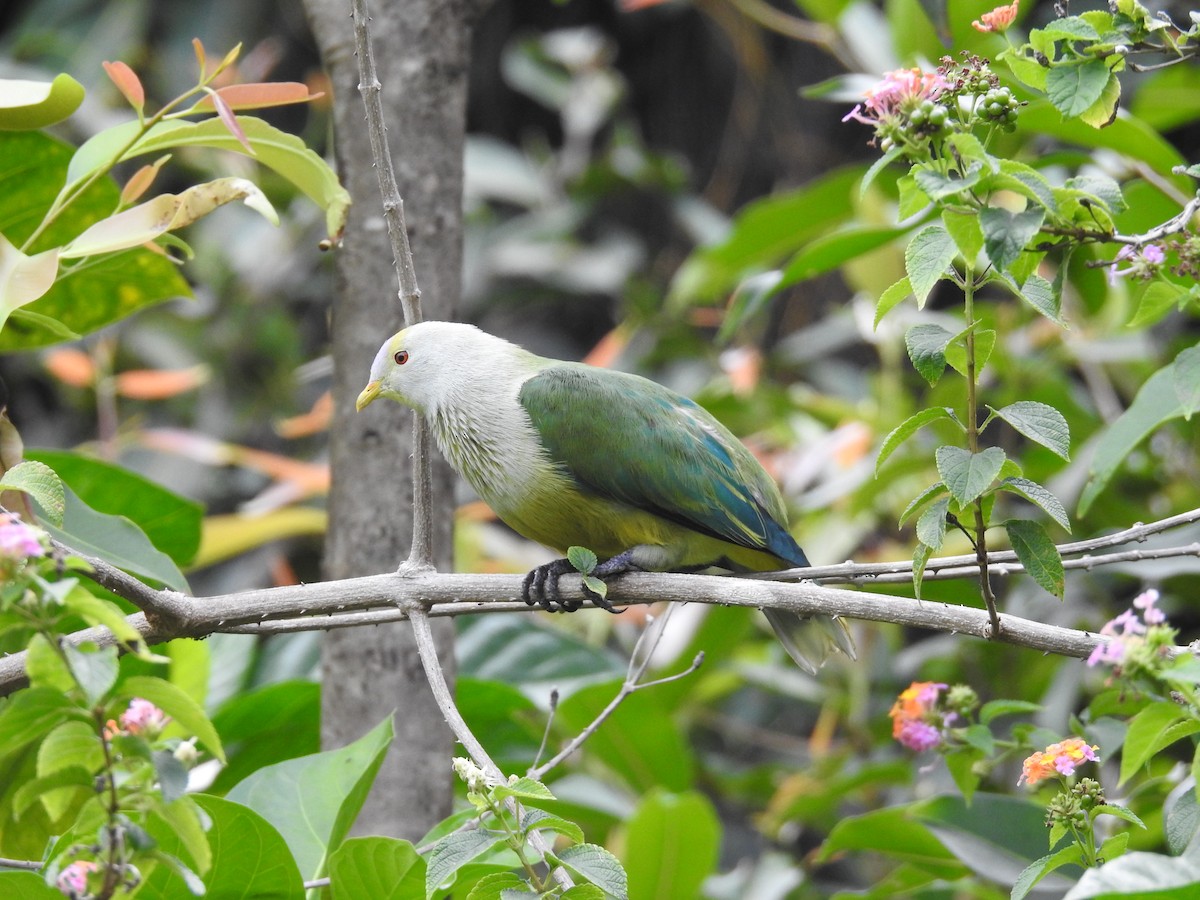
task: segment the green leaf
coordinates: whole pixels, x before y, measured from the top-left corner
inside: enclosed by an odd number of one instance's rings
[[[948,234],[952,237],[961,256],[967,261],[971,263],[975,262],[983,248],[984,239],[978,215],[959,213],[945,208],[941,215],[941,221]]]
[[[0,710],[0,759],[38,740],[70,718],[86,717],[85,712],[77,707],[60,692],[51,688],[33,687],[18,692],[9,699]]]
[[[230,800],[207,795],[195,795],[195,802],[212,824],[208,832],[208,841],[211,846],[211,865],[204,874],[205,897],[268,897],[272,900],[304,900],[303,878],[282,837],[269,822],[253,810]],[[158,865],[137,893],[139,900],[177,900],[190,894],[185,873],[170,865]],[[196,843],[189,825],[182,835],[177,829],[182,816],[172,816],[170,820],[152,816],[150,830],[160,850],[175,857],[186,858],[190,855],[188,848]],[[202,868],[201,861],[193,860],[195,868]]]
[[[903,527],[908,518],[918,509],[932,498],[946,491],[945,485],[941,482],[936,482],[925,489],[917,496],[910,501],[899,518],[898,523],[898,527]]]
[[[48,520],[55,525],[61,525],[63,519],[65,504],[64,491],[62,481],[54,471],[42,463],[28,458],[7,471],[0,478],[0,490],[15,490],[28,494],[38,503]]]
[[[985,253],[999,272],[1007,271],[1038,233],[1045,217],[1045,210],[1041,208],[1028,209],[1017,214],[998,207],[987,207],[979,211],[979,221],[983,236]]]
[[[909,280],[906,276],[893,284],[882,293],[876,306],[873,328],[877,329],[880,322],[887,313],[906,298],[912,295],[912,289]]]
[[[497,872],[485,876],[476,883],[467,896],[466,900],[507,900],[510,896],[515,898],[520,897],[535,898],[541,896],[530,892],[530,885],[512,872]],[[424,900],[423,892],[420,900]]]
[[[909,281],[919,309],[923,308],[936,282],[943,278],[958,252],[957,244],[942,225],[928,225],[914,236],[905,250],[905,263]]]
[[[1173,703],[1160,701],[1148,705],[1135,715],[1129,724],[1124,743],[1118,785],[1123,784],[1161,750],[1178,740],[1200,730],[1200,722],[1190,718],[1185,710]],[[1181,731],[1177,726],[1185,726]]]
[[[1200,890],[1200,856],[1195,849],[1191,849],[1179,858],[1148,852],[1130,852],[1109,861],[1098,868],[1086,870],[1070,893],[1070,900],[1088,900],[1092,898],[1108,900],[1192,900]]]
[[[602,599],[607,597],[608,586],[602,579],[589,575],[582,576],[582,583],[585,588],[596,594]]]
[[[849,852],[878,852],[890,858],[915,865],[942,878],[952,881],[967,874],[968,870],[930,831],[923,823],[913,818],[907,806],[896,806],[839,818],[817,853],[816,860],[823,862]]]
[[[104,762],[103,748],[93,723],[74,719],[56,726],[39,744],[37,756],[37,773],[41,776],[48,775],[61,769],[76,766],[95,772]]]
[[[360,837],[346,840],[330,857],[329,871],[336,898],[371,898],[375,900],[425,900],[426,862],[409,842],[387,837]]]
[[[1187,421],[1200,407],[1200,344],[1183,350],[1176,356],[1173,366],[1173,385],[1183,416]]]
[[[476,829],[471,831],[454,832],[438,840],[428,853],[426,862],[425,885],[426,896],[433,897],[439,889],[453,881],[459,869],[496,845],[504,841],[504,834],[483,829]]]
[[[944,484],[959,504],[964,506],[977,498],[987,490],[998,475],[1006,457],[1004,451],[994,446],[973,454],[964,448],[944,446],[937,449],[935,455],[938,471]]]
[[[211,870],[213,862],[213,849],[209,842],[207,832],[211,824],[207,814],[203,812],[194,796],[184,796],[158,806],[156,811],[168,825],[186,851],[197,871],[202,874],[206,874]],[[183,779],[186,786],[186,772]]]
[[[710,801],[695,791],[676,795],[656,789],[644,797],[627,824],[627,836],[623,858],[628,875],[630,900],[689,900],[699,896],[702,882],[716,870],[721,832],[720,823]]]
[[[1062,327],[1066,328],[1066,323],[1061,316],[1061,292],[1049,281],[1033,273],[1018,287],[1016,281],[1004,278],[1013,292],[1037,312]]]
[[[255,772],[230,791],[229,798],[256,810],[275,826],[284,837],[302,872],[314,878],[324,871],[328,854],[340,846],[360,810],[393,736],[392,719],[389,715],[370,732],[351,744],[335,750],[284,761]]]
[[[1046,447],[1065,460],[1069,460],[1070,440],[1069,425],[1061,413],[1053,407],[1036,401],[1019,401],[993,411],[996,415],[1026,437]]]
[[[140,248],[89,261],[86,265],[61,273],[50,290],[12,316],[0,332],[0,352],[33,348],[61,341],[65,333],[87,334],[143,308],[175,297],[192,295],[189,286],[173,262],[150,250]],[[30,236],[64,184],[68,161],[75,148],[42,132],[0,133],[0,233],[19,247]],[[119,202],[119,187],[107,176],[93,183],[57,217],[27,252],[34,253],[62,246],[96,221],[110,215]],[[45,328],[41,323],[47,319],[58,323],[54,328]]]
[[[898,146],[894,146],[876,160],[868,169],[861,179],[859,186],[859,201],[866,197],[868,189],[880,172],[901,156],[904,149]]]
[[[264,686],[231,697],[213,717],[213,724],[227,748],[228,763],[212,786],[213,791],[226,791],[254,771],[288,759],[318,753],[320,749],[320,686],[310,681],[288,681]]]
[[[251,116],[237,115],[238,123],[253,151],[254,160],[271,169],[290,182],[325,211],[327,233],[332,238],[338,237],[344,228],[350,197],[326,162],[298,137],[279,130],[265,121]],[[246,149],[217,116],[197,122],[175,120],[158,123],[119,158],[124,160],[183,147],[209,147],[249,155]],[[68,182],[84,177],[110,160],[138,131],[140,124],[134,121],[102,131],[84,143],[72,157],[66,177]]]
[[[948,495],[934,501],[921,515],[917,520],[916,529],[917,538],[935,552],[941,548],[947,526],[947,516],[950,499]]]
[[[913,556],[913,571],[914,595],[917,599],[921,599],[921,592],[926,565],[933,554],[934,549],[925,544],[919,542]]]
[[[549,831],[564,835],[574,843],[584,842],[584,834],[582,828],[574,822],[546,812],[535,807],[525,807],[521,818],[520,827],[521,832],[527,834],[532,831]]]
[[[82,690],[89,705],[93,707],[98,705],[106,698],[116,681],[118,671],[117,648],[113,646],[99,648],[94,645],[77,646],[69,642],[63,642],[62,648],[66,661],[75,680]]]
[[[1102,60],[1092,60],[1080,63],[1055,64],[1046,74],[1046,93],[1049,100],[1064,118],[1079,116],[1100,100],[1111,76],[1108,66]]]
[[[1009,900],[1023,900],[1037,883],[1056,869],[1064,865],[1083,865],[1083,847],[1077,843],[1072,843],[1054,853],[1044,856],[1032,863],[1022,871],[1014,883]]]
[[[53,537],[77,551],[86,555],[98,557],[133,574],[150,578],[182,592],[188,592],[187,582],[171,558],[154,547],[143,531],[126,517],[107,515],[92,509],[68,488],[65,492],[65,512],[61,528],[46,522],[46,530]]]
[[[590,574],[596,567],[598,560],[596,554],[588,548],[576,546],[572,546],[568,548],[567,555],[568,560],[577,571],[583,574]]]
[[[940,419],[949,418],[961,427],[956,415],[951,407],[930,407],[911,416],[889,433],[885,438],[879,450],[875,468],[877,475],[882,465],[900,445],[924,426]]]
[[[1099,97],[1085,110],[1079,116],[1080,120],[1097,129],[1104,128],[1114,120],[1117,114],[1121,93],[1121,83],[1115,72],[1110,71],[1108,79]]]
[[[982,172],[982,165],[973,165],[961,176],[953,172],[946,174],[928,169],[918,169],[914,175],[915,183],[929,199],[935,202],[960,193],[974,186],[979,182]]]
[[[1174,855],[1181,855],[1194,838],[1200,825],[1200,806],[1197,802],[1194,784],[1183,792],[1173,791],[1164,806],[1164,832],[1170,852]]]
[[[27,451],[26,456],[49,466],[78,497],[94,510],[111,515],[125,516],[142,530],[158,550],[166,554],[179,566],[185,566],[192,561],[199,546],[204,510],[203,505],[173,492],[152,481],[125,468],[77,453],[62,451],[36,449]]]
[[[219,760],[224,762],[225,758],[220,739],[211,722],[196,702],[177,686],[160,678],[149,676],[131,676],[123,681],[120,687],[120,695],[129,698],[142,698],[149,701],[169,715],[190,735],[194,735]]]
[[[944,372],[946,365],[945,348],[955,336],[939,325],[931,324],[917,324],[909,328],[905,335],[906,348],[914,367],[931,386],[936,384]]]
[[[31,686],[51,688],[67,694],[77,686],[75,680],[66,664],[55,649],[45,634],[34,634],[26,647],[25,672]]]
[[[787,264],[778,285],[780,289],[833,270],[851,260],[875,250],[890,243],[910,230],[907,226],[897,227],[848,226],[827,234],[820,235],[801,249]]]
[[[1062,560],[1057,548],[1041,524],[1034,521],[1013,519],[1006,522],[1005,526],[1012,548],[1028,574],[1041,586],[1062,601],[1065,587],[1065,578]]]
[[[79,797],[81,793],[94,796],[96,780],[95,773],[80,766],[62,767],[51,774],[24,781],[12,796],[12,810],[15,818],[21,818],[33,804],[41,801],[53,818],[66,812],[70,804]]]
[[[527,777],[520,777],[510,783],[498,785],[492,789],[492,795],[497,800],[513,797],[525,801],[551,801],[555,799],[553,793],[542,783]]]
[[[636,791],[645,791],[657,786],[673,791],[685,791],[691,787],[695,776],[695,765],[692,752],[672,715],[671,704],[653,691],[639,691],[629,695],[601,725],[589,740],[589,747],[597,764],[608,769]],[[591,685],[576,692],[559,703],[556,721],[569,734],[577,733],[590,724],[618,692],[620,681]]]
[[[1146,830],[1146,824],[1133,811],[1123,806],[1119,806],[1107,804],[1103,804],[1095,807],[1091,810],[1091,815],[1093,822],[1098,815],[1109,815],[1123,820],[1143,830]]]
[[[113,602],[98,596],[77,583],[63,595],[63,605],[91,625],[100,625],[109,629],[118,640],[132,647],[138,647],[143,643],[141,635],[128,620],[120,608]]]
[[[619,900],[628,900],[628,878],[618,859],[602,847],[593,844],[583,843],[569,847],[557,855],[560,862],[579,875]]]
[[[975,380],[977,385],[994,350],[996,340],[996,332],[992,329],[984,329],[976,327],[974,334],[975,368]],[[947,347],[945,353],[947,363],[965,378],[967,374],[966,336],[972,330],[968,328],[955,337]]]
[[[54,249],[30,256],[20,251],[0,233],[0,329],[2,329],[10,316],[45,295],[53,286],[58,270],[60,256],[58,250]]]
[[[1120,186],[1114,179],[1101,173],[1093,172],[1068,178],[1064,183],[1064,187],[1073,190],[1079,191],[1090,196],[1100,203],[1106,211],[1112,214],[1124,212],[1128,207]]]
[[[780,289],[783,276],[781,271],[775,269],[752,275],[739,283],[728,306],[717,334],[716,341],[719,345],[726,345],[731,341],[744,324],[752,320],[762,312],[768,302]]]
[[[0,131],[34,131],[57,123],[71,116],[81,104],[85,95],[85,88],[68,74],[61,73],[50,82],[8,79],[0,79]]]
[[[1045,176],[1040,171],[1025,163],[1010,159],[1002,159],[999,166],[999,176],[993,179],[993,189],[1001,187],[1008,188],[1050,211],[1055,211],[1058,205],[1053,187]]]
[[[1132,329],[1141,329],[1158,322],[1172,309],[1176,307],[1187,298],[1188,293],[1182,286],[1173,282],[1157,279],[1150,282],[1141,290],[1136,311],[1125,327]]]
[[[1104,489],[1122,462],[1143,439],[1162,424],[1183,415],[1183,409],[1174,388],[1174,364],[1165,367],[1152,375],[1138,392],[1129,408],[1104,432],[1097,443],[1089,472],[1089,478],[1080,496],[1078,514],[1084,516],[1095,500]]]
[[[1042,709],[1042,705],[1028,701],[1011,699],[1000,699],[984,703],[979,712],[979,722],[985,725],[1001,716],[1015,714],[1036,712]]]
[[[1010,477],[1004,479],[1000,485],[1001,489],[1018,494],[1038,506],[1069,533],[1071,529],[1068,515],[1062,503],[1051,491],[1039,484],[1028,479],[1020,477]]]

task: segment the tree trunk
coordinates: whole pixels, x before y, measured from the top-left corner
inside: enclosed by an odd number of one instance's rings
[[[333,89],[336,150],[340,175],[354,199],[343,246],[338,252],[339,291],[332,314],[335,413],[332,421],[330,517],[325,554],[325,577],[333,579],[394,570],[406,556],[411,540],[411,414],[398,405],[383,402],[358,415],[353,406],[379,344],[402,325],[396,278],[365,126],[348,0],[304,0]],[[371,35],[393,153],[427,318],[454,319],[460,291],[462,246],[462,171],[470,23],[467,6],[444,0],[414,0],[398,3],[376,1],[371,7]],[[426,684],[407,623],[330,632],[323,643],[322,740],[325,747],[345,746],[396,710],[396,739],[355,830],[417,839],[450,811],[452,738]],[[449,570],[451,557],[452,474],[437,456],[434,475],[435,540],[437,569]],[[452,677],[453,624],[434,621],[442,662]]]

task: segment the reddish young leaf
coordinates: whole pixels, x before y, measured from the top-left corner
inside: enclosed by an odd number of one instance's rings
[[[322,97],[321,93],[310,94],[306,84],[295,82],[263,82],[231,85],[216,89],[215,94],[232,110],[244,110],[270,107],[310,101]],[[200,110],[213,108],[216,104],[211,94],[197,102],[196,109]]]
[[[144,90],[139,78],[126,63],[119,61],[114,62],[104,61],[102,64],[107,74],[133,108],[140,113],[143,108],[145,99]]]
[[[51,350],[44,355],[42,361],[43,365],[52,376],[65,384],[79,388],[90,387],[95,383],[96,369],[91,357],[79,349],[65,347]]]
[[[176,370],[130,370],[114,376],[117,393],[128,398],[144,400],[156,400],[167,399],[195,389],[207,382],[210,376],[209,368],[203,364],[186,369]]]
[[[132,204],[147,191],[155,179],[161,167],[169,160],[171,156],[167,155],[160,158],[153,163],[140,167],[129,179],[122,190],[120,199],[123,206]]]
[[[217,92],[211,89],[206,89],[209,98],[216,109],[218,116],[229,131],[239,142],[251,156],[257,155],[247,139],[233,111]]]

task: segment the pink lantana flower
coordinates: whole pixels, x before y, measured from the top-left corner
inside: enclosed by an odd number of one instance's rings
[[[162,710],[149,701],[141,698],[134,698],[125,712],[121,714],[120,719],[121,726],[126,733],[157,735],[167,723],[169,719]]]
[[[1022,775],[1017,782],[1032,785],[1056,774],[1067,776],[1073,775],[1077,767],[1086,762],[1099,762],[1098,747],[1088,744],[1080,738],[1070,738],[1063,741],[1052,744],[1043,751],[1037,751],[1024,760]]]
[[[843,118],[843,122],[852,120],[874,126],[912,110],[925,99],[936,100],[949,86],[942,74],[938,72],[923,72],[919,67],[892,71],[885,74],[883,79],[864,93],[865,102],[857,105]]]
[[[1014,22],[1019,10],[1019,0],[1014,0],[1009,4],[1000,6],[987,13],[982,14],[980,19],[972,22],[972,27],[981,32],[1002,32],[1008,29]]]
[[[1147,244],[1139,248],[1129,245],[1123,245],[1108,268],[1107,277],[1110,285],[1115,285],[1118,278],[1130,276],[1140,280],[1151,279],[1167,257],[1163,248],[1156,244]],[[1128,268],[1120,268],[1121,262],[1129,262]]]
[[[904,746],[919,752],[935,747],[941,742],[945,726],[957,718],[957,714],[939,709],[938,703],[943,691],[947,690],[948,684],[929,682],[914,682],[902,692],[889,712],[889,716],[893,719],[893,737]]]
[[[87,893],[88,883],[88,875],[99,868],[96,862],[79,860],[69,865],[61,871],[56,881],[56,886],[60,892],[72,899],[81,897]]]
[[[43,542],[44,534],[41,530],[26,524],[13,514],[9,513],[0,517],[0,555],[11,559],[22,560],[27,558],[44,556],[47,551]]]

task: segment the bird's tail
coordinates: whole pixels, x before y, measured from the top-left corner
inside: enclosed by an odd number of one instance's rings
[[[783,647],[800,668],[812,675],[816,675],[819,669],[836,650],[842,652],[853,660],[857,658],[856,648],[848,627],[841,618],[824,615],[802,617],[795,613],[777,609],[765,608],[763,612]]]

